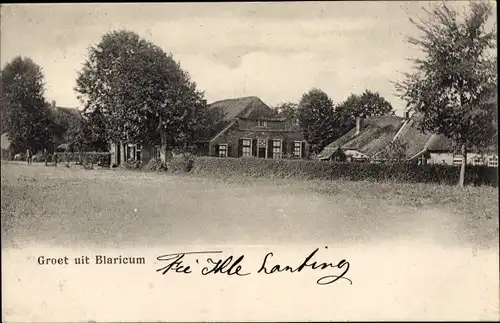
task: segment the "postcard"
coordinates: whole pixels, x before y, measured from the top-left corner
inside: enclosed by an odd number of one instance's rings
[[[305,2],[10,4],[1,5],[1,160],[2,318],[4,322],[118,322],[365,321],[500,320],[499,242],[496,2],[345,1]]]

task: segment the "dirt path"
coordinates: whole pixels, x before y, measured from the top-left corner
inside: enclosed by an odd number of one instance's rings
[[[88,171],[77,169],[2,164],[2,267],[3,294],[7,296],[3,306],[3,318],[12,322],[37,321],[202,320],[361,320],[369,318],[375,320],[496,320],[499,316],[498,289],[498,218],[490,216],[498,206],[497,191],[485,189],[458,192],[450,188],[364,183],[330,183],[279,181],[252,179],[216,180],[212,178],[164,175],[116,170]],[[221,249],[226,254],[245,255],[245,268],[255,272],[265,253],[272,251],[280,263],[297,263],[315,248],[321,248],[320,261],[335,261],[345,257],[351,264],[350,277],[354,283],[323,288],[315,283],[318,273],[312,272],[299,275],[261,276],[255,274],[241,278],[166,275],[158,277],[156,256],[170,252],[202,250]],[[144,266],[39,266],[37,260],[38,256],[78,258],[98,254],[146,257]]]

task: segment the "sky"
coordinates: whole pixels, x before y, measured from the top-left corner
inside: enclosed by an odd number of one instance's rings
[[[393,82],[402,79],[402,72],[411,71],[411,62],[407,59],[418,56],[419,52],[405,41],[406,36],[416,35],[418,31],[409,21],[410,17],[425,17],[421,6],[429,6],[427,1],[409,1],[371,2],[367,1],[343,2],[330,2],[222,3],[78,4],[29,4],[1,5],[1,46],[0,61],[2,67],[15,56],[29,57],[43,69],[46,83],[45,95],[48,101],[55,100],[58,106],[73,107],[81,106],[73,89],[77,75],[86,59],[89,46],[97,44],[105,33],[118,29],[131,30],[161,47],[178,61],[205,94],[208,102],[244,96],[257,96],[271,106],[287,101],[298,102],[303,94],[313,88],[319,88],[326,92],[336,104],[343,101],[352,93],[361,93],[366,90],[377,91],[391,103],[399,115],[403,114],[405,103],[396,97]],[[465,6],[466,2],[453,2],[457,6]]]

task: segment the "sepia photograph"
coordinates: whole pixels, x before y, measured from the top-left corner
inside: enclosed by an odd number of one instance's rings
[[[339,1],[2,4],[0,8],[1,228],[2,322],[160,322],[423,321],[500,321],[497,50],[497,2],[484,1]]]

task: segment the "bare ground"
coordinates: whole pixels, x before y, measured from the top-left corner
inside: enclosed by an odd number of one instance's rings
[[[291,179],[220,178],[148,173],[119,170],[99,170],[2,163],[1,173],[2,249],[2,314],[5,321],[15,322],[122,321],[254,321],[436,320],[499,320],[498,275],[498,189],[485,187],[470,187],[463,189],[446,186],[359,182],[298,181]],[[278,262],[295,264],[317,247],[321,247],[320,261],[331,261],[344,256],[352,265],[349,275],[354,283],[323,286],[314,284],[320,273],[313,271],[297,275],[253,275],[242,277],[187,275],[158,275],[156,257],[161,254],[190,250],[206,250],[218,244],[225,254],[245,254],[245,270],[256,270],[267,252],[273,251]],[[38,256],[73,258],[101,253],[109,255],[142,256],[148,260],[145,266],[42,266],[37,263]]]
[[[120,170],[85,170],[78,167],[45,167],[39,164],[31,165],[2,163],[1,174],[2,203],[2,242],[34,241],[55,244],[91,244],[106,245],[143,244],[238,243],[249,244],[327,242],[359,242],[398,239],[411,236],[434,241],[441,244],[464,244],[486,249],[498,244],[498,190],[491,187],[469,187],[462,189],[450,186],[338,181],[299,181],[288,179],[221,178],[149,173]]]

